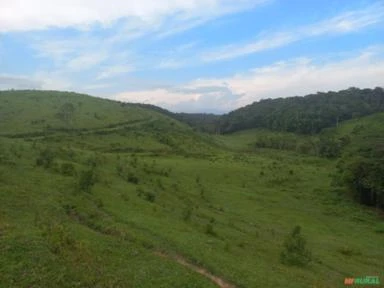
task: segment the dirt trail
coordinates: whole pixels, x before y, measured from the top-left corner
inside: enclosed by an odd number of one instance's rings
[[[212,274],[208,271],[205,269],[201,267],[199,267],[189,262],[184,258],[181,256],[172,256],[165,254],[161,252],[155,252],[156,255],[165,258],[173,260],[182,265],[206,277],[209,279],[221,288],[235,288],[237,287],[229,283],[223,279]]]

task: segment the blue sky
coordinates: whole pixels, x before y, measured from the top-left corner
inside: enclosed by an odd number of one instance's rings
[[[223,113],[265,98],[285,97],[352,87],[371,88],[384,85],[384,1],[372,0],[312,0],[143,0],[139,1],[117,0],[69,0],[65,1],[43,0],[3,0],[0,4],[0,89],[37,89],[74,91],[121,101],[155,104],[173,111]]]

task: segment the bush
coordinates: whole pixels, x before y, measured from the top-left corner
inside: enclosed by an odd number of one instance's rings
[[[286,265],[305,266],[311,261],[311,253],[306,247],[306,241],[301,234],[301,226],[295,226],[290,235],[288,236],[284,242],[284,250],[281,252],[280,257],[281,263]]]
[[[146,200],[153,203],[154,201],[155,203],[156,196],[157,195],[151,192],[146,192],[145,195],[145,200]]]
[[[39,153],[39,155],[36,160],[36,165],[38,166],[42,166],[47,169],[48,168],[52,165],[54,158],[54,154],[51,150],[47,149],[45,149]]]
[[[139,187],[137,190],[137,195],[142,198],[144,198],[146,201],[154,203],[156,199],[156,194],[152,192],[146,191],[145,191],[141,188]]]
[[[127,177],[127,181],[134,184],[138,184],[139,182],[139,178],[133,174],[132,173],[128,173]]]
[[[50,223],[43,226],[42,234],[46,238],[49,245],[51,251],[56,254],[67,253],[65,252],[72,251],[75,247],[75,240],[70,234],[68,229],[66,225],[55,223]]]
[[[217,234],[214,230],[213,224],[211,223],[210,223],[206,225],[205,233],[212,236],[217,236]]]
[[[82,171],[80,175],[78,184],[80,190],[86,192],[90,192],[92,187],[93,187],[96,182],[96,176],[93,169],[89,169],[91,170]]]
[[[183,220],[187,222],[190,221],[192,214],[192,208],[190,207],[188,207],[184,209],[182,215],[183,213]]]
[[[76,171],[73,164],[71,163],[62,163],[61,166],[61,174],[65,175],[66,176],[74,176],[76,173]]]

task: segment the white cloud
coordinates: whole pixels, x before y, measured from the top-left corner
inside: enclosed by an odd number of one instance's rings
[[[219,48],[220,49],[210,52],[204,53],[201,55],[201,59],[206,62],[223,60],[230,59],[255,53],[279,47],[284,46],[290,43],[298,40],[298,37],[292,33],[281,33],[250,43],[243,45],[231,45]]]
[[[67,67],[71,70],[81,71],[82,70],[86,70],[104,62],[108,57],[107,53],[102,53],[99,52],[95,53],[85,53],[76,57],[72,59],[68,62]]]
[[[160,60],[160,62],[156,67],[156,68],[161,69],[176,69],[182,67],[188,63],[187,61],[175,59],[162,59],[164,60]]]
[[[98,80],[102,80],[111,78],[119,75],[124,74],[131,72],[135,70],[134,67],[127,65],[114,65],[106,68],[95,78]]]
[[[333,18],[326,20],[303,29],[302,33],[307,36],[316,36],[325,34],[330,33],[345,33],[357,31],[371,25],[376,24],[383,21],[384,13],[384,5],[379,3],[378,3],[361,10],[359,10],[346,12]]]
[[[151,0],[132,1],[124,0],[116,0],[109,2],[102,0],[22,0],[17,1],[13,0],[2,0],[0,3],[0,32],[15,31],[27,31],[45,29],[55,27],[75,27],[86,29],[95,24],[99,24],[106,27],[112,24],[119,19],[132,17],[139,19],[145,23],[149,23],[156,24],[167,19],[171,15],[176,15],[179,21],[186,22],[187,19],[195,21],[198,17],[206,19],[216,15],[221,15],[248,8],[267,1],[265,0],[159,0],[155,1]]]
[[[126,92],[116,95],[116,99],[124,101],[149,103],[162,106],[171,110],[188,112],[207,111],[219,111],[226,112],[265,98],[274,98],[310,94],[318,91],[339,90],[353,86],[358,87],[367,87],[384,86],[384,57],[384,47],[378,47],[364,50],[358,55],[353,55],[346,59],[317,63],[315,59],[303,58],[298,58],[288,61],[284,61],[251,70],[246,73],[224,78],[198,79],[179,87],[157,89],[135,92]]]
[[[375,4],[367,8],[360,10],[351,11],[343,13],[335,17],[307,26],[297,28],[290,31],[275,33],[271,33],[266,36],[266,33],[258,37],[259,39],[250,43],[245,43],[223,46],[201,54],[200,59],[206,62],[226,60],[235,58],[288,45],[306,38],[319,36],[329,34],[339,34],[355,32],[360,30],[368,26],[376,24],[384,21],[384,4]]]
[[[171,91],[167,89],[163,88],[159,88],[157,89],[149,90],[145,91],[125,92],[119,94],[114,98],[120,101],[123,101],[137,103],[142,103],[160,105],[175,105],[184,100],[197,101],[201,95],[199,93],[189,94],[181,92]]]
[[[91,90],[89,91],[98,90],[109,88],[114,84],[111,83],[102,83],[98,84],[91,84],[84,87],[82,88],[86,91]]]
[[[42,82],[32,79],[29,77],[18,75],[17,75],[0,74],[0,90],[17,89],[41,89],[42,87]]]
[[[0,90],[15,89],[30,89],[53,90],[69,90],[73,85],[67,80],[58,72],[45,73],[43,72],[37,72],[32,76],[22,75],[0,74]]]
[[[59,90],[64,91],[73,90],[73,83],[68,78],[62,71],[51,71],[49,72],[39,71],[34,74],[32,78],[41,83],[41,85],[40,89],[45,90]]]

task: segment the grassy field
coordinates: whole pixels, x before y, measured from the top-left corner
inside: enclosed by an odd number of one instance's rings
[[[0,287],[218,287],[209,279],[174,260],[181,257],[193,265],[203,268],[237,287],[344,287],[344,278],[377,275],[384,281],[384,230],[383,219],[376,211],[356,204],[332,185],[335,168],[335,161],[283,150],[255,148],[245,150],[250,136],[233,135],[213,137],[194,133],[189,127],[151,110],[73,94],[27,92],[1,92],[0,100],[0,182]],[[286,266],[279,262],[284,240],[296,225],[300,225],[308,246],[312,253],[312,260],[307,267]]]

